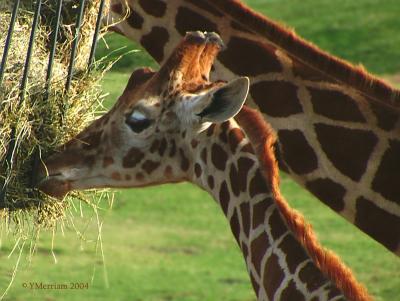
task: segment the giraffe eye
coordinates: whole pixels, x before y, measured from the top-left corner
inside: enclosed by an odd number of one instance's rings
[[[140,133],[151,125],[153,121],[147,118],[145,114],[139,111],[135,110],[131,114],[127,115],[126,120],[127,125],[136,133]]]

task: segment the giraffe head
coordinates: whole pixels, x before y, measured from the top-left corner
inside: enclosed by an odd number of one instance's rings
[[[233,117],[240,111],[247,95],[249,87],[249,78],[242,77],[227,83],[221,81],[209,82],[209,74],[216,56],[223,45],[218,35],[211,33],[192,32],[187,34],[158,72],[144,67],[133,72],[123,93],[112,109],[85,129],[73,139],[61,147],[61,151],[49,157],[40,169],[41,180],[38,186],[44,192],[55,197],[62,198],[71,190],[106,187],[137,187],[189,180],[193,171],[191,162],[192,156],[190,152],[194,143],[201,143],[204,130],[212,124],[225,121]]]

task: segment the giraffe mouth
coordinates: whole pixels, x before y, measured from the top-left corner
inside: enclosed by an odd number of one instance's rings
[[[68,178],[67,179],[63,173],[55,173],[44,177],[40,180],[36,186],[40,190],[46,194],[52,197],[62,200],[67,194],[69,192],[73,190],[82,190],[90,188],[103,188],[108,185],[101,184],[106,181],[106,177],[102,176],[84,177]]]
[[[69,191],[73,190],[74,182],[82,180],[77,178],[68,176],[64,172],[44,173],[43,171],[40,173],[42,177],[38,177],[38,181],[36,185],[37,188],[46,194],[52,197],[62,200],[66,195]]]
[[[72,190],[72,181],[68,180],[62,178],[62,174],[60,173],[56,173],[58,174],[49,175],[41,179],[37,184],[37,188],[46,194],[52,197],[62,200],[68,192]]]

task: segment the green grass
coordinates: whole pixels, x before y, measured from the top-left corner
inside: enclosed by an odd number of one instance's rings
[[[192,301],[237,300],[255,300],[241,254],[235,243],[225,219],[216,204],[205,192],[188,184],[179,184],[132,190],[118,191],[113,210],[106,209],[100,214],[103,221],[102,236],[105,258],[105,267],[100,252],[96,252],[97,230],[95,218],[86,229],[87,219],[76,218],[75,222],[78,228],[85,232],[86,241],[79,240],[73,229],[66,229],[64,237],[59,231],[55,240],[56,265],[51,254],[51,234],[45,233],[41,236],[37,252],[30,263],[23,257],[15,282],[5,300],[13,301],[38,300],[129,300],[162,301],[173,300]],[[399,71],[400,22],[396,19],[399,14],[400,7],[395,0],[379,1],[365,0],[361,1],[339,0],[335,1],[317,0],[292,1],[287,0],[263,1],[249,1],[256,9],[296,27],[296,31],[325,49],[355,62],[361,61],[374,72],[388,74]],[[365,283],[377,300],[398,300],[400,291],[400,260],[326,208],[285,176],[281,184],[283,192],[293,206],[303,212],[313,225],[324,245],[335,250],[354,271],[359,280]],[[108,74],[103,82],[104,90],[110,93],[106,106],[111,106],[119,96],[129,76],[129,72],[136,66],[156,65],[144,52],[127,54]],[[3,237],[0,252],[0,293],[7,287],[17,256],[18,250],[8,259],[13,243],[10,237]],[[75,282],[89,283],[89,290],[30,290],[22,287],[23,283],[38,282],[60,284]],[[113,50],[127,44],[121,53],[136,47],[116,35],[110,35],[107,40]],[[98,56],[110,52],[100,44]],[[89,210],[85,209],[87,215],[91,214]]]
[[[298,1],[288,0],[252,1],[244,1],[250,4],[256,9],[275,19],[279,20],[295,28],[296,32],[305,38],[313,42],[321,48],[352,62],[364,64],[369,71],[378,74],[400,72],[400,63],[398,59],[400,51],[400,22],[398,22],[398,16],[400,12],[400,6],[398,0],[387,0],[383,1],[373,0],[337,0],[333,1],[327,0],[308,0]]]

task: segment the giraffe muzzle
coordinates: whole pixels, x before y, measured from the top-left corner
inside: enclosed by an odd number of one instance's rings
[[[73,189],[73,183],[79,180],[80,177],[85,174],[86,169],[81,158],[78,153],[72,152],[67,153],[62,153],[53,155],[40,165],[37,171],[37,180],[36,187],[43,192],[51,196],[62,200],[66,194]]]

